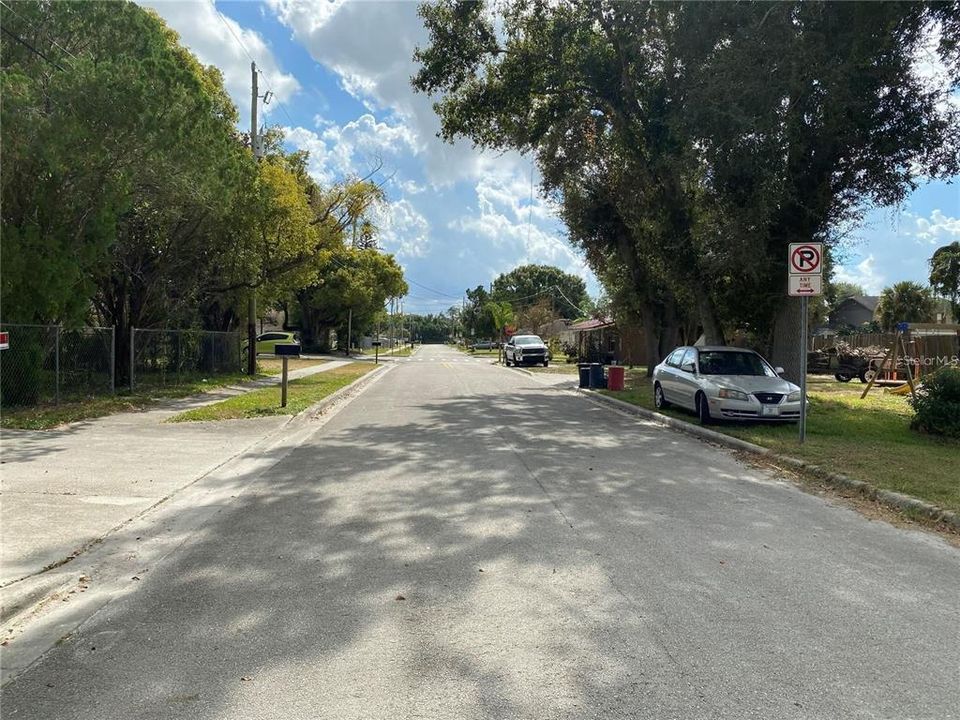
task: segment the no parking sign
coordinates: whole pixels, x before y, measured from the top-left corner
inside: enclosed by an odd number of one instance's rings
[[[822,293],[823,243],[793,243],[789,245],[788,256],[788,295],[801,297],[818,296]]]

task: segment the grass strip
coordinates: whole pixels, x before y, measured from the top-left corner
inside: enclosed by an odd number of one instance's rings
[[[277,376],[281,374],[282,370],[282,358],[264,358],[260,357],[257,362],[259,372],[265,375],[272,376]],[[329,360],[323,359],[293,358],[288,358],[288,370],[290,371],[313,367],[326,363]]]
[[[253,391],[216,403],[184,412],[169,418],[166,422],[212,421],[251,418],[279,415],[290,415],[298,413],[373,370],[375,366],[365,362],[356,362],[290,382],[288,386],[288,405],[284,408],[280,407],[281,391],[279,385]]]
[[[734,423],[713,424],[711,429],[748,441],[781,454],[814,463],[827,470],[840,473],[870,483],[876,487],[896,491],[922,499],[949,510],[960,511],[960,442],[938,438],[913,431],[908,427],[913,413],[905,397],[886,394],[877,387],[862,401],[859,396],[864,387],[858,383],[840,383],[830,378],[811,375],[808,380],[809,409],[806,442],[800,446],[796,424]],[[600,391],[613,397],[655,411],[651,382],[643,369],[627,371],[625,392]],[[697,422],[692,412],[670,408],[662,413],[692,423]]]
[[[133,393],[121,389],[114,395],[95,395],[64,400],[59,405],[43,404],[25,408],[4,409],[0,418],[0,427],[12,429],[43,430],[54,428],[64,424],[118,413],[142,410],[162,400],[186,397],[227,386],[246,383],[253,379],[265,378],[266,374],[251,376],[239,373],[232,373],[223,375],[187,380],[178,385],[140,387]]]

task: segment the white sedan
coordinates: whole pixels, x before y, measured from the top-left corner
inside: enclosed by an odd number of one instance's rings
[[[797,421],[800,417],[800,387],[779,377],[783,368],[774,368],[755,351],[722,346],[706,347],[680,347],[669,354],[665,360],[655,367],[653,377],[655,403],[658,409],[673,405],[695,411],[704,425],[715,419],[778,421]]]

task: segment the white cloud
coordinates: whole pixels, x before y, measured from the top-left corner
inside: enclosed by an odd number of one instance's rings
[[[582,277],[589,282],[592,277],[584,261],[560,236],[562,227],[545,203],[535,195],[531,206],[529,182],[503,172],[500,176],[491,175],[478,182],[475,188],[479,211],[461,216],[447,225],[449,229],[486,240],[501,251],[497,254],[503,259],[502,265],[491,268],[493,276],[518,265],[530,263],[550,264]]]
[[[388,109],[409,127],[423,151],[423,165],[428,179],[433,185],[444,186],[463,180],[474,181],[483,175],[486,164],[482,158],[492,156],[474,149],[469,141],[460,140],[451,145],[436,137],[441,125],[432,107],[433,98],[413,92],[409,79],[418,71],[412,56],[418,44],[426,44],[427,35],[414,2],[343,2],[339,0],[267,0],[280,20],[292,30],[295,39],[305,46],[315,60],[338,74],[343,88],[372,111]],[[526,164],[515,152],[495,155],[498,164],[522,167]]]
[[[833,282],[845,282],[857,284],[864,288],[868,295],[878,295],[884,286],[885,276],[878,272],[875,266],[876,262],[872,253],[852,269],[846,266],[839,266],[834,269]]]
[[[378,223],[380,230],[380,244],[384,250],[394,253],[400,258],[408,258],[423,257],[428,251],[430,244],[430,226],[426,218],[405,198],[388,204],[380,212]]]
[[[295,148],[309,151],[310,155],[308,170],[320,184],[328,185],[344,177],[354,175],[365,176],[379,165],[402,155],[416,154],[419,150],[412,132],[403,125],[391,125],[378,121],[370,114],[366,114],[341,126],[314,118],[321,129],[319,133],[302,127],[284,128],[286,141]]]
[[[138,0],[140,5],[155,10],[180,37],[182,44],[189,48],[203,64],[217,66],[223,74],[225,87],[239,110],[242,127],[248,127],[251,86],[250,55],[256,60],[261,73],[260,84],[261,96],[269,88],[280,102],[286,102],[301,89],[295,76],[283,71],[269,46],[260,34],[239,24],[218,11],[211,0]],[[261,104],[260,111],[264,119],[280,111],[277,101],[265,106]]]
[[[952,242],[960,239],[960,218],[946,216],[940,209],[935,209],[929,218],[919,217],[908,213],[904,216],[913,221],[913,228],[908,228],[906,232],[916,237],[919,244],[938,246]]]

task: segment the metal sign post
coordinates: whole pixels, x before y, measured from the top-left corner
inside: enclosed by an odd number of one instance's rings
[[[281,394],[281,407],[287,407],[288,376],[288,363],[289,357],[299,357],[300,351],[300,345],[294,344],[276,344],[274,347],[274,355],[282,357]]]
[[[806,423],[807,401],[806,386],[808,343],[808,297],[822,295],[823,243],[791,243],[788,250],[788,295],[801,298],[800,357],[800,397],[799,440],[801,444],[806,440]]]
[[[800,371],[800,407],[799,430],[799,441],[801,444],[805,441],[806,431],[806,421],[807,401],[806,392],[807,358],[808,312],[808,300],[807,296],[801,296],[801,348]]]

